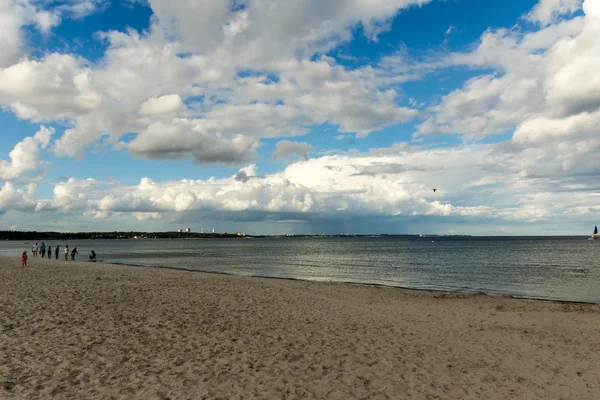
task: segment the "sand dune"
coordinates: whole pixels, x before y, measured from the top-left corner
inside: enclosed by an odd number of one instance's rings
[[[600,398],[600,306],[567,304],[357,286],[228,276],[159,269],[34,259],[23,270],[18,258],[0,258],[0,398],[145,399],[468,399],[596,399]]]

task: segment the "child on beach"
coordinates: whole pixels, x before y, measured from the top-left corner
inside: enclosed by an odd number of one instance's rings
[[[72,250],[71,255],[71,260],[74,261],[75,261],[75,255],[78,254],[77,248],[76,247]]]
[[[22,254],[22,267],[26,267],[27,266],[27,262],[28,258],[27,253],[25,250]]]

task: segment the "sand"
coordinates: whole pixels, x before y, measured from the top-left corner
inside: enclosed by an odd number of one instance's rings
[[[34,259],[22,270],[19,258],[0,258],[0,398],[73,399],[515,399],[600,399],[600,306],[556,303],[350,285],[229,276],[140,267]]]

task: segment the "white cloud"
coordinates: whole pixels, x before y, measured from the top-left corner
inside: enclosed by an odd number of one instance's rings
[[[81,19],[99,10],[109,6],[108,0],[65,0],[57,3],[54,8],[55,11],[59,12],[67,17],[75,19]]]
[[[513,31],[487,31],[482,37],[478,47],[471,53],[452,55],[439,65],[465,64],[472,67],[495,68],[495,73],[473,77],[464,86],[445,96],[439,104],[431,109],[432,115],[418,127],[417,135],[444,134],[461,134],[469,138],[478,138],[515,129],[513,142],[521,146],[556,145],[557,141],[593,138],[594,127],[598,122],[598,111],[600,107],[600,81],[593,66],[600,62],[600,13],[597,2],[588,0],[583,3],[585,17],[559,22],[532,33],[523,34]],[[553,5],[564,11],[567,2],[540,2],[538,8]],[[547,153],[552,153],[552,148],[546,148]]]
[[[314,125],[328,123],[339,126],[340,131],[355,133],[360,137],[394,124],[408,122],[418,115],[418,111],[400,105],[404,101],[393,86],[409,78],[384,68],[366,67],[352,70],[340,66],[332,59],[322,56],[312,60],[316,54],[349,39],[353,28],[360,24],[372,39],[397,12],[408,7],[427,4],[430,0],[397,0],[382,2],[346,0],[334,7],[314,0],[297,0],[286,2],[254,1],[236,11],[227,2],[209,1],[190,6],[184,2],[149,1],[155,15],[151,26],[145,33],[111,31],[98,34],[98,38],[109,43],[102,62],[94,65],[71,55],[49,54],[38,60],[31,58],[21,60],[0,71],[0,105],[12,110],[19,118],[34,121],[53,121],[64,125],[65,129],[54,148],[55,155],[82,159],[87,148],[102,139],[114,145],[125,134],[136,132],[142,139],[154,124],[176,118],[203,121],[202,137],[192,139],[195,143],[207,141],[210,136],[215,143],[231,137],[258,138],[303,135]],[[63,1],[45,5],[57,16],[79,18],[105,5],[104,1]],[[147,143],[143,146],[157,158],[163,155],[173,160],[172,152],[148,147]],[[135,150],[141,139],[132,146],[135,155],[145,153]],[[211,158],[195,155],[196,162]],[[249,147],[254,139],[243,142]],[[196,134],[187,132],[186,139]]]
[[[34,210],[36,204],[33,198],[35,189],[35,185],[29,185],[23,188],[15,188],[12,182],[5,182],[0,191],[0,215],[1,215],[8,210],[14,210],[30,212]]]
[[[169,214],[194,211],[210,213],[231,212],[277,214],[286,219],[292,212],[297,218],[308,220],[324,214],[335,216],[342,212],[346,215],[416,216],[423,215],[532,220],[564,213],[568,203],[555,203],[556,199],[563,199],[562,195],[553,193],[551,187],[557,176],[523,176],[523,167],[513,168],[526,156],[531,158],[530,165],[538,164],[542,170],[556,162],[556,158],[546,159],[539,153],[502,153],[498,145],[473,145],[454,149],[402,149],[380,154],[364,153],[321,157],[291,164],[282,172],[257,177],[255,165],[244,168],[231,178],[200,180],[184,180],[158,183],[148,178],[143,178],[138,186],[105,186],[93,180],[81,181],[72,179],[56,186],[53,200],[41,201],[52,209],[68,212],[76,210],[88,212],[151,213]],[[572,190],[573,204],[586,205],[585,199]],[[589,207],[593,205],[592,199],[587,197]],[[489,166],[503,166],[492,171]]]
[[[76,0],[54,1],[50,2],[45,0],[0,0],[0,68],[10,66],[26,53],[26,46],[23,29],[31,25],[43,34],[47,34],[65,18],[82,18],[107,4],[105,0]]]
[[[52,200],[39,200],[36,209],[38,211],[58,211],[66,213],[77,212],[83,213],[96,210],[90,210],[89,205],[88,198],[93,195],[93,190],[103,189],[103,184],[91,178],[84,180],[77,180],[72,178],[67,181],[58,183],[54,187]]]
[[[221,179],[187,180],[157,182],[149,178],[143,178],[138,185],[130,186],[114,182],[70,179],[55,185],[53,198],[37,200],[37,212],[67,213],[76,220],[78,215],[86,218],[109,219],[116,215],[154,224],[200,214],[203,219],[234,218],[238,221],[302,221],[317,223],[325,217],[331,220],[359,217],[372,218],[415,218],[420,217],[443,218],[449,221],[502,221],[519,223],[551,221],[569,214],[573,220],[584,221],[596,212],[596,199],[587,192],[600,189],[596,178],[599,172],[596,161],[600,143],[593,148],[589,140],[581,143],[561,144],[550,154],[545,147],[529,147],[506,149],[507,144],[462,146],[457,148],[432,149],[411,147],[401,144],[388,149],[376,149],[370,152],[330,155],[293,163],[280,172],[259,176],[255,165],[246,166],[230,177]],[[4,211],[18,209],[17,201],[5,201]],[[7,198],[13,198],[19,189],[9,185]],[[28,209],[32,208],[33,197],[29,194]]]
[[[588,0],[584,4],[584,9],[586,13],[585,24],[581,33],[575,38],[565,38],[557,43],[549,52],[548,71],[545,82],[548,104],[568,114],[578,113],[584,111],[592,111],[600,107],[600,78],[597,73],[595,67],[600,61],[600,5],[596,2]]]
[[[390,18],[394,17],[400,10],[413,6],[426,4],[431,0],[341,0],[334,3],[317,0],[295,0],[281,1],[259,0],[244,3],[244,10],[234,9],[228,1],[212,0],[195,3],[193,7],[186,1],[149,0],[149,3],[158,19],[159,27],[179,39],[186,50],[205,54],[213,52],[232,61],[237,65],[262,66],[274,60],[299,57],[306,58],[318,52],[325,52],[343,41],[349,40],[352,36],[351,29],[359,24],[363,26],[367,35],[374,39]]]
[[[549,25],[556,22],[561,17],[567,14],[571,14],[580,9],[581,8],[582,0],[540,0],[533,9],[527,16],[528,20],[539,23],[543,25]]]
[[[50,122],[65,126],[52,148],[58,156],[83,157],[86,149],[98,142],[146,159],[244,165],[256,159],[261,139],[304,135],[316,125],[332,124],[341,132],[327,132],[339,138],[362,137],[383,128],[427,116],[418,128],[418,135],[457,134],[471,140],[515,129],[512,139],[499,145],[463,145],[456,148],[429,149],[400,144],[384,149],[307,159],[312,146],[303,142],[279,141],[273,158],[297,155],[297,161],[278,173],[257,176],[256,166],[246,166],[229,178],[156,182],[145,178],[138,186],[111,185],[93,180],[71,180],[55,185],[52,199],[38,199],[38,211],[82,214],[98,219],[128,214],[137,220],[175,218],[182,213],[242,213],[241,219],[268,215],[275,219],[311,219],[326,215],[423,216],[533,221],[596,212],[592,201],[580,193],[595,189],[600,142],[596,135],[600,119],[600,82],[595,71],[600,51],[600,12],[597,1],[584,1],[585,16],[566,20],[581,3],[574,1],[541,1],[528,16],[541,28],[529,33],[518,29],[487,29],[472,52],[425,56],[423,62],[415,62],[404,52],[360,68],[345,67],[323,53],[351,40],[358,25],[372,41],[403,8],[427,4],[426,0],[345,0],[335,3],[312,0],[255,0],[233,10],[230,2],[211,0],[190,6],[188,1],[149,0],[155,14],[147,31],[106,32],[98,35],[108,46],[103,58],[95,64],[71,55],[47,54],[41,58],[23,57],[21,27],[31,25],[46,33],[63,18],[78,18],[103,6],[103,2],[75,1],[46,3],[19,1],[20,7],[1,8],[16,2],[0,0],[0,18],[6,17],[8,33],[0,32],[0,78],[0,105],[24,120]],[[422,101],[404,95],[403,82],[459,65],[480,72],[425,111]],[[50,132],[23,139],[0,165],[0,176],[13,180],[41,166],[40,150],[50,146]],[[18,198],[31,190],[13,183],[5,189],[5,198]],[[5,200],[5,210],[17,207],[17,202]]]
[[[140,113],[146,115],[151,115],[172,114],[185,107],[180,96],[176,94],[171,94],[158,97],[155,96],[150,98],[140,106]]]
[[[8,105],[19,118],[35,121],[47,120],[59,120],[67,118],[72,118],[89,113],[100,105],[102,99],[93,86],[91,79],[91,71],[83,66],[84,61],[73,56],[56,54],[50,54],[40,61],[34,60],[24,60],[0,71],[0,105]]]
[[[48,31],[59,23],[59,18],[56,14],[46,11],[37,9],[32,2],[25,0],[0,0],[0,68],[11,65],[14,62],[22,55],[24,44],[22,28],[31,25],[35,26],[43,33]]]
[[[238,181],[245,182],[249,180],[249,179],[256,178],[257,173],[256,172],[257,168],[255,164],[251,164],[251,165],[241,168],[233,177],[234,179]]]
[[[41,126],[39,131],[32,137],[26,137],[20,142],[16,144],[14,148],[9,154],[11,161],[0,160],[0,180],[11,180],[21,177],[24,173],[29,171],[38,167],[41,161],[40,149],[44,149],[48,146],[51,137],[55,129]]]

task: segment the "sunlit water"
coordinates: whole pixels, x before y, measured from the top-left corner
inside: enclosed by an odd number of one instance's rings
[[[158,240],[93,240],[62,242],[45,242],[53,246],[60,244],[62,254],[63,244],[78,248],[80,260],[87,259],[90,250],[95,250],[99,261],[140,265],[157,266],[244,275],[358,283],[464,292],[482,292],[487,294],[600,303],[600,243],[588,241],[584,238],[384,238],[281,238]],[[17,256],[24,250],[30,252],[33,242],[0,242],[0,254]]]

